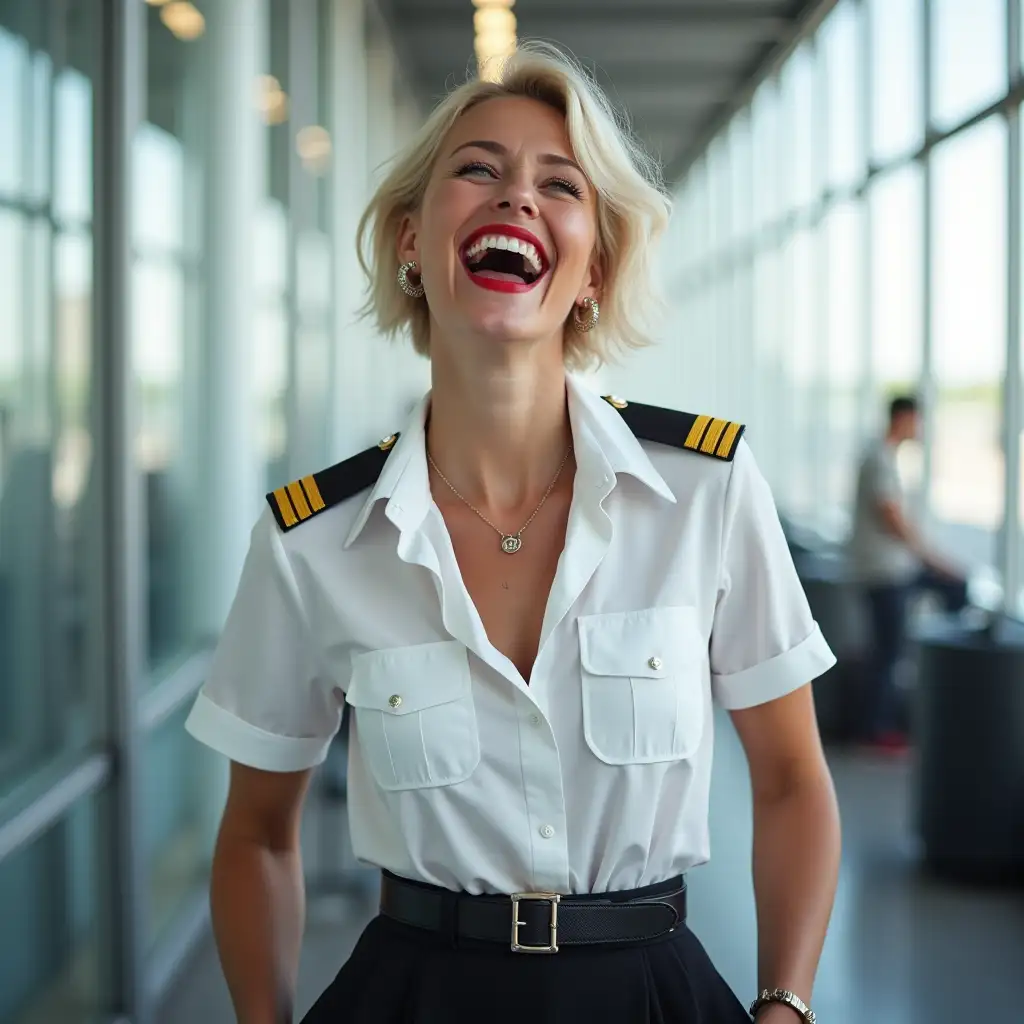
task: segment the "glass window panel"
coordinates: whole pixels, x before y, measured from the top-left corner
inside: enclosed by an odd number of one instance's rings
[[[821,29],[820,44],[825,67],[827,115],[826,119],[828,184],[832,187],[852,186],[863,177],[865,165],[862,127],[863,123],[860,40],[860,9],[849,0],[841,0]]]
[[[754,411],[752,416],[756,422],[756,432],[761,441],[758,447],[758,457],[772,483],[776,483],[778,446],[782,440],[780,420],[787,398],[780,340],[781,334],[781,314],[780,291],[782,287],[780,256],[777,249],[766,247],[755,256],[753,275],[753,343],[756,386],[752,389]]]
[[[1017,600],[1016,613],[1024,619],[1024,408],[1016,408],[1017,426],[1020,431],[1019,440],[1019,487],[1017,508],[1019,533],[1014,554],[1014,562],[1009,566],[1010,574],[1008,584],[1017,586]],[[1024,323],[1022,323],[1022,336],[1018,340],[1021,376],[1019,394],[1024,396]],[[1021,173],[1024,174],[1024,134],[1021,138]],[[1024,223],[1015,226],[1018,231],[1024,232]],[[1024,278],[1019,286],[1024,295]],[[1024,115],[1024,111],[1018,110],[1018,116]],[[1024,210],[1021,210],[1022,221],[1024,221]],[[1012,608],[1012,601],[1008,601],[1007,606]],[[1024,19],[1022,19],[1022,31],[1024,31]]]
[[[728,244],[730,225],[729,164],[728,148],[724,136],[720,135],[712,142],[708,155],[708,170],[710,230],[711,252],[716,255],[722,252]]]
[[[861,207],[859,203],[849,202],[834,206],[824,222],[827,276],[825,291],[827,299],[827,357],[825,361],[829,455],[822,468],[821,485],[830,516],[849,505],[851,494],[850,467],[855,464],[859,439],[858,406],[863,383],[866,358],[863,316],[864,304]],[[828,524],[837,527],[844,525],[838,518]]]
[[[780,195],[780,181],[778,170],[782,141],[779,137],[779,93],[774,80],[769,80],[758,89],[752,104],[752,124],[753,224],[756,229],[772,223],[778,216],[781,208]]]
[[[731,214],[732,238],[734,242],[744,240],[749,236],[752,225],[752,152],[751,125],[749,112],[745,111],[733,118],[730,128],[730,150],[731,194],[732,210]]]
[[[54,216],[63,221],[81,222],[91,219],[93,202],[92,145],[93,134],[92,113],[93,93],[90,79],[74,68],[65,68],[57,77],[54,100],[56,109],[54,207]]]
[[[97,580],[98,494],[94,478],[91,308],[93,251],[88,221],[81,220],[73,232],[43,216],[0,207],[0,437],[0,790],[16,783],[62,752],[78,750],[94,739],[101,700],[98,641],[101,609]],[[52,58],[38,50],[43,33],[34,23],[35,43],[19,42],[9,33],[0,39],[0,79],[6,52],[35,49],[35,78],[28,60],[21,62],[22,81],[28,82],[33,106],[49,106],[56,83],[48,69]],[[98,13],[69,5],[58,9],[77,13],[62,33],[49,25],[48,34],[70,38],[92,53]],[[0,157],[10,167],[28,167],[37,144],[29,134],[19,132],[13,152]],[[92,152],[92,118],[74,124],[69,113],[62,124]],[[51,120],[41,117],[34,130],[49,132]],[[51,8],[38,6],[34,14],[50,16]],[[88,79],[81,77],[83,89],[91,90]]]
[[[189,709],[185,707],[162,724],[147,740],[143,747],[141,817],[141,839],[147,871],[150,913],[148,941],[153,945],[158,944],[174,923],[187,898],[207,885],[214,842],[227,788],[227,761],[197,742],[183,728]]]
[[[1000,402],[1006,350],[1005,286],[1006,272],[1006,128],[1003,119],[995,117],[939,146],[933,153],[934,204],[933,313],[934,376],[936,385],[930,505],[936,517],[947,525],[945,540],[969,562],[994,565],[994,535],[1002,519],[1004,480],[1003,450],[1000,441]]]
[[[102,985],[103,950],[110,945],[101,941],[99,910],[98,810],[96,797],[81,801],[66,817],[25,848],[0,862],[0,901],[6,921],[16,922],[16,927],[0,928],[0,1019],[11,1024],[78,1024],[99,1019],[107,1007]]]
[[[1005,0],[932,0],[933,92],[932,98],[934,123],[940,128],[948,128],[978,112],[1001,97],[1007,91],[1006,20],[1007,5]]]
[[[868,193],[872,220],[871,239],[871,276],[872,298],[871,334],[871,377],[886,397],[916,390],[920,379],[923,353],[923,200],[921,171],[917,165],[909,165],[876,179]],[[870,423],[873,429],[881,426],[881,419]]]
[[[871,67],[870,86],[871,94],[872,157],[875,163],[883,163],[918,149],[924,136],[922,77],[923,73],[923,42],[921,0],[869,0],[868,13],[870,37]]]
[[[50,150],[52,129],[50,123],[50,100],[52,81],[52,59],[48,53],[37,51],[32,55],[28,93],[30,103],[28,123],[30,127],[28,147],[29,157],[26,179],[26,197],[36,203],[42,203],[50,193]],[[44,13],[40,9],[36,15]]]
[[[814,51],[809,44],[803,44],[793,55],[782,71],[782,83],[784,114],[780,137],[785,140],[784,148],[783,181],[788,183],[785,209],[807,207],[819,198],[821,190],[821,159],[817,120],[817,104],[820,93]]]
[[[148,86],[145,121],[136,132],[133,149],[134,264],[132,277],[133,365],[139,412],[134,452],[144,497],[145,523],[147,662],[153,684],[200,643],[201,600],[207,569],[192,538],[203,507],[201,441],[204,425],[204,363],[207,342],[203,318],[202,228],[204,205],[203,177],[209,81],[206,72],[206,39],[182,42],[163,25],[157,8],[146,9]]]
[[[817,235],[813,229],[801,228],[795,231],[790,241],[791,305],[789,312],[790,345],[786,349],[787,390],[792,398],[790,417],[791,438],[797,439],[790,452],[794,468],[788,481],[790,510],[797,515],[808,515],[817,508],[817,468],[813,441],[815,416],[821,414],[815,393],[818,382],[817,370],[819,302]]]
[[[24,144],[28,115],[26,89],[26,72],[30,59],[28,42],[5,25],[0,25],[0,95],[5,99],[0,105],[0,194],[17,195],[22,194],[25,178],[24,169],[28,160]]]

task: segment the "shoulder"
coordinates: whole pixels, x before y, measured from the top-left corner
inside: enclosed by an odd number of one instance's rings
[[[280,531],[287,532],[325,511],[371,487],[377,480],[399,435],[393,433],[375,445],[351,457],[325,469],[294,481],[267,494],[266,498]]]
[[[741,448],[740,442],[745,431],[744,424],[706,414],[691,413],[628,401],[607,394],[603,399],[619,412],[627,426],[639,439],[662,444],[725,462],[732,462]]]

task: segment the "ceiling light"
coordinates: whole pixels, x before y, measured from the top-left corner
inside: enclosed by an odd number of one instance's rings
[[[205,31],[205,19],[201,12],[190,2],[186,0],[173,0],[160,6],[160,17],[167,28],[178,38],[184,41],[193,41],[199,38]]]
[[[296,139],[297,150],[305,168],[313,175],[322,176],[328,170],[332,153],[332,144],[329,132],[321,126],[313,125],[302,128],[298,133]]]
[[[511,10],[514,0],[472,0],[476,9],[473,17],[475,34],[474,46],[480,77],[486,80],[494,80],[498,77],[502,60],[512,54],[516,47],[516,18]]]
[[[288,119],[289,109],[289,100],[276,77],[270,74],[261,76],[257,79],[256,104],[264,122],[269,125],[280,125]]]

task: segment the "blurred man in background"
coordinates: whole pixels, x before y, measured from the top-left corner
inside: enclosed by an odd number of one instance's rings
[[[852,534],[849,551],[851,568],[856,580],[865,588],[869,608],[872,637],[861,727],[865,742],[893,753],[905,750],[907,743],[896,673],[904,649],[909,599],[922,590],[936,592],[949,612],[959,611],[966,603],[966,581],[963,572],[925,544],[915,524],[909,519],[906,497],[897,467],[897,451],[904,442],[919,438],[920,414],[917,398],[901,395],[890,402],[888,428],[884,437],[872,443],[863,456],[858,472]]]

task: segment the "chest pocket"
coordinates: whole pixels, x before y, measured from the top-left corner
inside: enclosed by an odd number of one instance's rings
[[[707,647],[698,626],[694,607],[669,607],[580,617],[578,621],[582,675],[582,697],[585,737],[590,750],[604,762],[617,765],[650,763],[688,758],[697,750],[703,732],[705,715],[704,674]]]
[[[355,657],[346,701],[355,708],[356,723],[361,749],[378,784],[385,790],[397,791],[450,785],[468,779],[480,761],[480,744],[466,647],[456,640],[437,643],[373,651]]]

